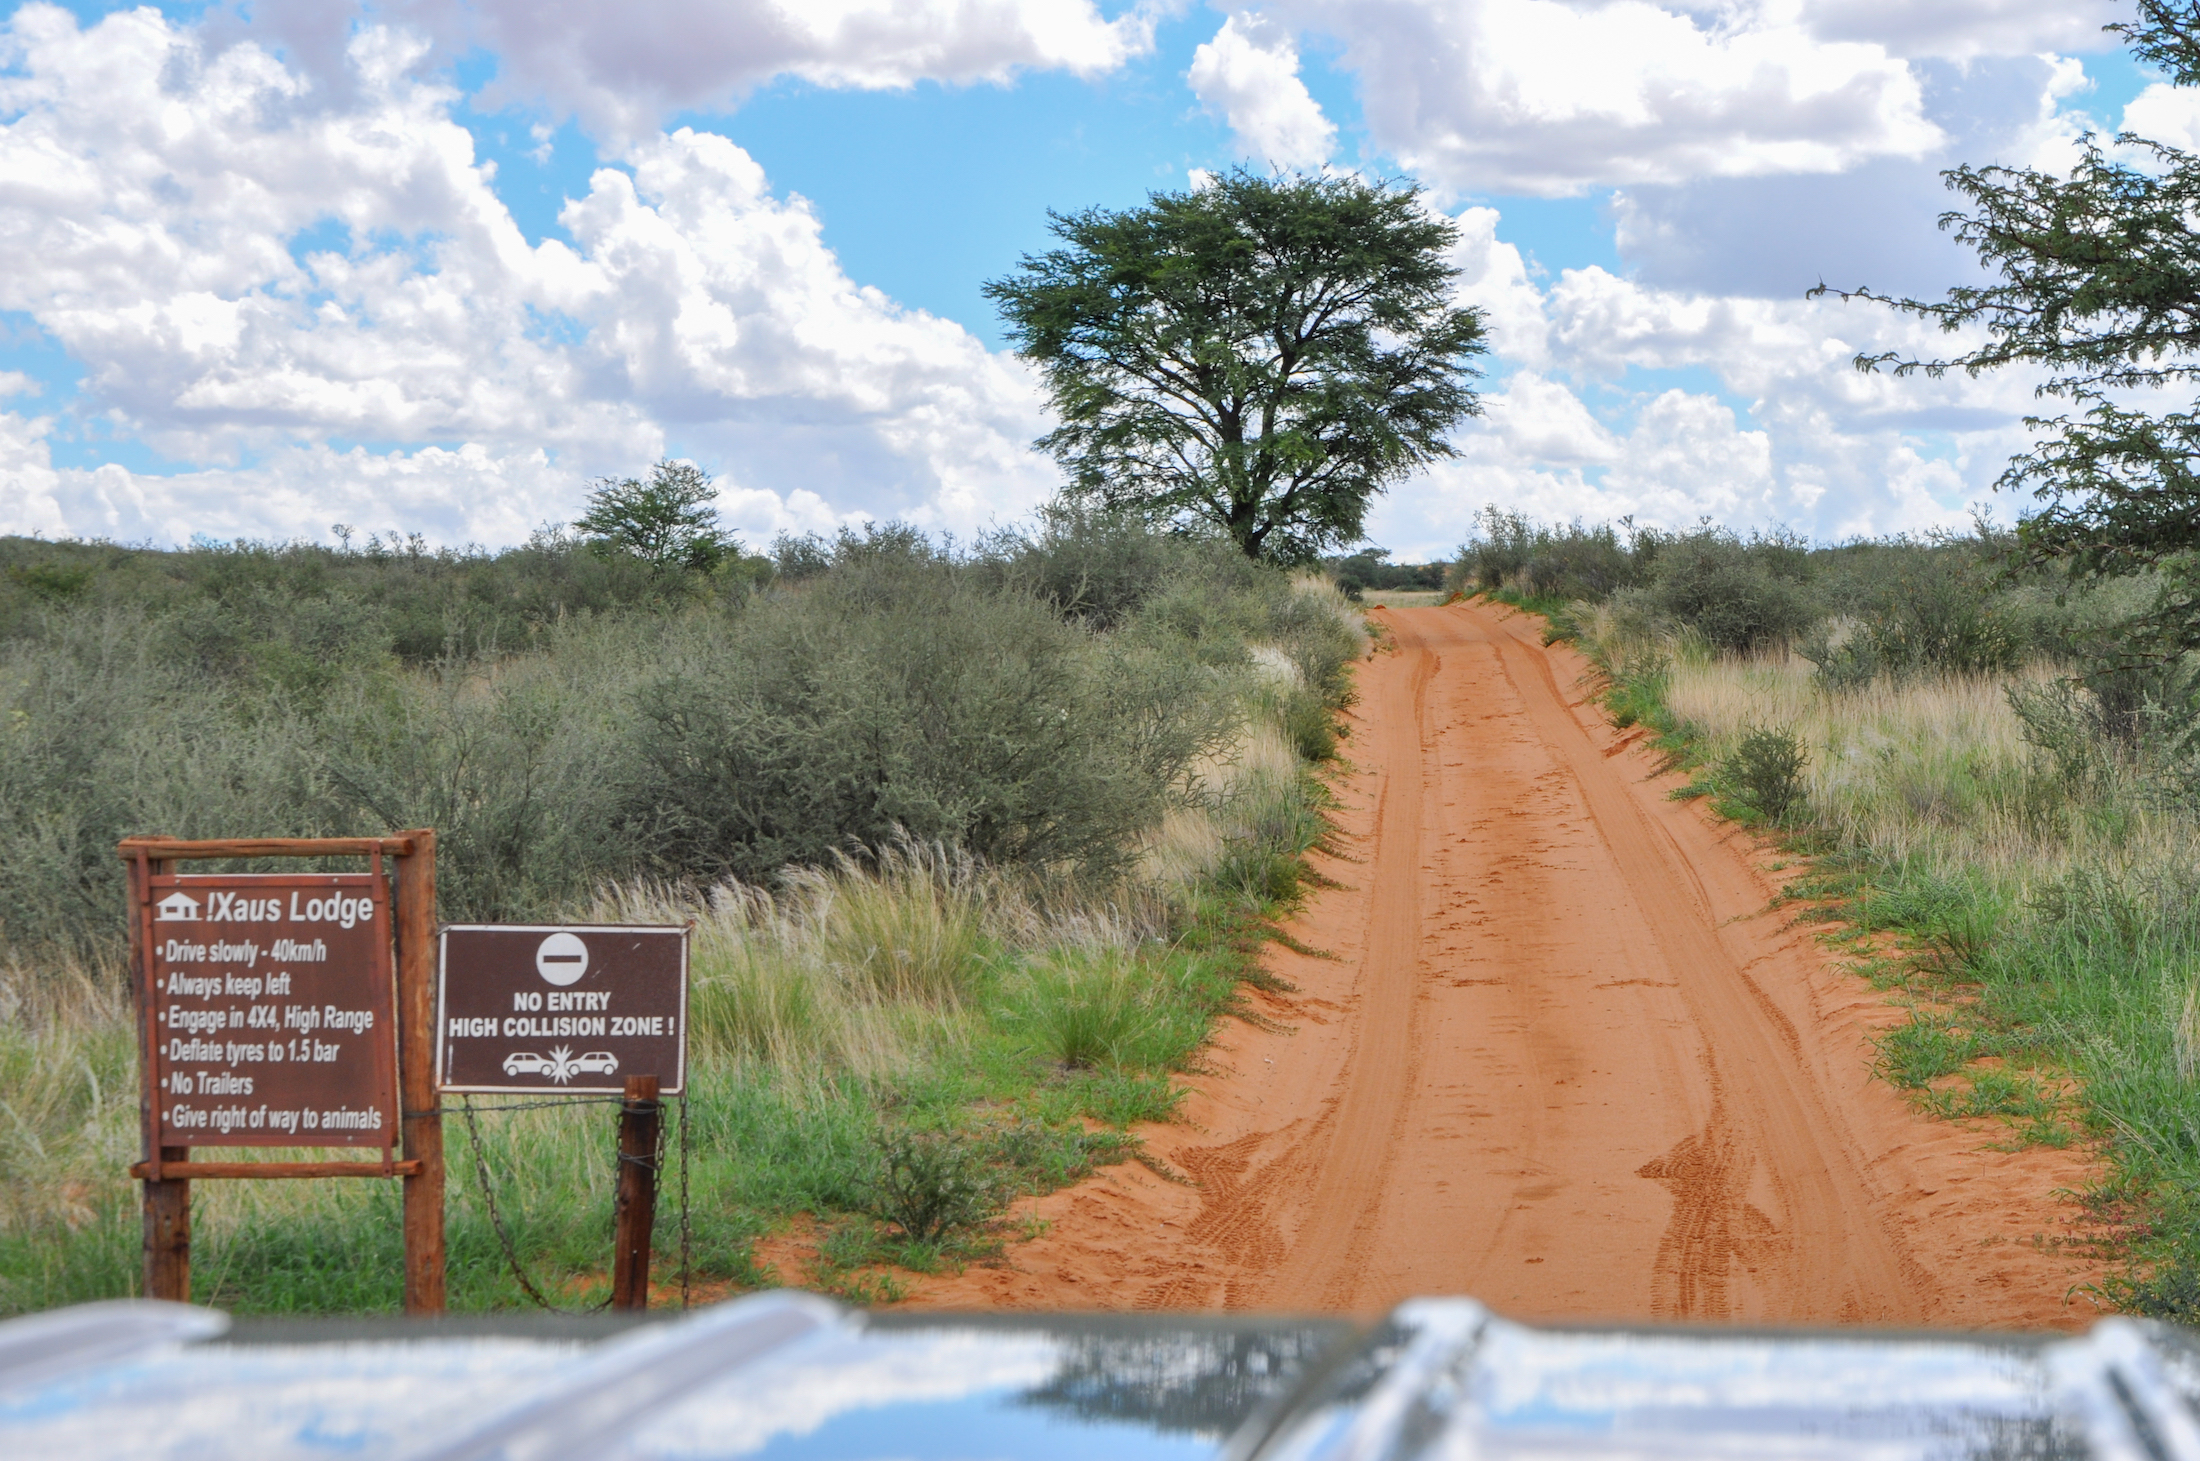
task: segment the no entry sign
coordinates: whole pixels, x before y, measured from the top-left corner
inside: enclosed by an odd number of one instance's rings
[[[439,1086],[455,1092],[623,1092],[628,1075],[656,1075],[664,1095],[683,1091],[686,1043],[687,931],[683,927],[450,925],[442,931],[437,1022]]]
[[[387,885],[372,874],[264,874],[256,875],[176,875],[152,879],[145,995],[150,1024],[148,1080],[163,1146],[392,1146],[398,1137],[395,1003]]]

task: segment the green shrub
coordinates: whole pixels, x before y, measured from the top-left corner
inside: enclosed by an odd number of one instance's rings
[[[1799,652],[1816,664],[1819,685],[1834,692],[1861,688],[1878,679],[1923,672],[1943,674],[2005,673],[2018,667],[2025,639],[2001,592],[1985,568],[1965,550],[1936,550],[1898,568],[1889,580],[1872,586],[1859,608],[1857,624],[1838,646],[1822,627],[1799,646]]]
[[[1722,774],[1742,799],[1770,822],[1783,822],[1803,805],[1805,790],[1803,774],[1808,762],[1807,752],[1793,729],[1763,727],[1749,731],[1720,765]]]
[[[1884,659],[1877,636],[1861,631],[1851,633],[1837,644],[1833,642],[1828,626],[1821,624],[1812,630],[1796,647],[1796,652],[1815,666],[1814,677],[1820,688],[1832,693],[1858,691],[1893,673],[1895,668]]]
[[[1959,557],[1940,561],[1929,571],[1903,577],[1868,626],[1879,642],[1882,657],[1891,664],[1910,664],[1949,674],[1978,674],[2011,671],[2020,663],[2020,644],[2002,612],[1987,572],[1977,564]]]
[[[1006,1204],[1009,1193],[980,1148],[947,1132],[888,1129],[879,1136],[870,1210],[874,1215],[899,1227],[906,1238],[919,1243],[933,1243],[957,1230],[978,1226],[994,1217]]]
[[[1750,652],[1788,643],[1803,635],[1818,619],[1817,609],[1802,581],[1805,559],[1801,544],[1783,536],[1740,538],[1722,530],[1707,529],[1665,542],[1658,551],[1646,600],[1675,624],[1696,631],[1715,649],[1731,652]]]
[[[1155,594],[1184,579],[1194,579],[1238,593],[1254,588],[1264,577],[1228,539],[1171,531],[1131,516],[1059,503],[1042,512],[1034,532],[1001,532],[984,541],[978,567],[987,580],[1032,594],[1064,616],[1097,630],[1121,627]]]
[[[2091,664],[2074,678],[2091,696],[2089,719],[2096,734],[2128,752],[2150,751],[2158,757],[2181,758],[2200,740],[2200,670],[2187,655],[2146,657],[2110,649],[2094,653]]]
[[[759,598],[730,627],[682,634],[670,658],[638,691],[636,735],[618,778],[617,832],[664,873],[763,879],[785,863],[822,864],[844,846],[881,846],[900,834],[954,844],[992,862],[1071,866],[1100,876],[1123,865],[1139,833],[1160,818],[1171,783],[1225,725],[1217,687],[1178,646],[1099,642],[1027,594],[989,590],[950,563],[886,551],[865,551],[798,593]]]

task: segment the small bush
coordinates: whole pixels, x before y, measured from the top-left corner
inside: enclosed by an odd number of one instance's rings
[[[1832,693],[1859,691],[1890,675],[1894,668],[1884,656],[1878,637],[1860,629],[1850,633],[1837,644],[1833,641],[1829,625],[1819,625],[1796,646],[1796,652],[1815,666],[1814,679],[1820,688]]]
[[[1816,665],[1819,685],[1831,691],[1856,690],[1877,680],[1921,672],[1954,675],[2000,674],[2015,669],[2022,654],[2022,636],[1987,570],[1966,551],[1937,549],[1924,565],[1909,567],[1871,593],[1850,633],[1836,646],[1822,627],[1797,648]]]
[[[1240,590],[1250,586],[1257,572],[1228,539],[1170,532],[1133,517],[1059,504],[1042,511],[1036,532],[1003,532],[985,540],[981,568],[992,581],[1033,594],[1063,615],[1100,631],[1126,624],[1152,596],[1183,579],[1195,579]]]
[[[2122,1312],[2189,1326],[2200,1323],[2200,1263],[2190,1251],[2181,1251],[2137,1277],[2114,1276],[2104,1287],[2115,1307]]]
[[[616,826],[662,873],[761,880],[788,862],[819,866],[849,842],[882,846],[901,828],[921,840],[954,843],[992,863],[1074,867],[1100,877],[1120,869],[1138,835],[1160,819],[1171,781],[1225,725],[1221,686],[1199,672],[1198,647],[1162,634],[1130,643],[1097,640],[1028,594],[992,588],[927,549],[878,533],[839,544],[840,562],[799,593],[765,596],[743,614],[735,632],[701,625],[640,689],[632,753],[621,773]]]
[[[1889,664],[1916,666],[1947,674],[1980,674],[2013,671],[2020,660],[2021,647],[1999,604],[1988,572],[1973,560],[1956,556],[1935,563],[1926,571],[1905,575],[1869,624],[1882,656]]]
[[[2157,757],[2176,758],[2190,751],[2200,739],[2200,669],[2183,656],[2144,657],[2111,649],[2094,653],[2092,665],[2075,678],[2091,696],[2092,725],[2098,735],[2128,752],[2152,751]]]
[[[1807,752],[1792,729],[1764,727],[1749,731],[1722,763],[1722,772],[1741,798],[1770,822],[1783,822],[1803,804],[1805,788],[1802,775],[1808,763]]]
[[[1722,530],[1706,529],[1662,544],[1656,560],[1648,601],[1678,626],[1697,631],[1712,648],[1730,652],[1752,652],[1795,641],[1814,624],[1819,615],[1802,582],[1805,558],[1801,544],[1782,536],[1741,538]]]
[[[880,1135],[871,1211],[874,1215],[899,1227],[907,1238],[918,1243],[934,1243],[955,1230],[975,1227],[993,1218],[1005,1205],[1008,1194],[981,1151],[949,1132],[890,1129]]]

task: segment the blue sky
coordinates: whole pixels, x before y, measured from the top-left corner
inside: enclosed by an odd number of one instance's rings
[[[806,7],[671,0],[647,13],[578,0],[552,31],[516,0],[423,0],[359,9],[284,0],[243,8],[26,5],[7,13],[0,92],[0,227],[20,268],[1,288],[0,530],[179,542],[193,535],[324,536],[331,521],[496,544],[573,515],[590,478],[680,454],[717,475],[728,520],[753,539],[890,515],[961,533],[1025,515],[1054,489],[1054,467],[1027,447],[1047,425],[1043,391],[1006,348],[980,286],[1047,242],[1047,210],[1127,207],[1223,166],[1342,168],[1418,181],[1461,226],[1461,292],[1493,325],[1484,417],[1461,430],[1458,459],[1392,491],[1370,529],[1403,557],[1444,553],[1487,501],[1557,516],[1793,526],[1823,539],[1962,522],[2021,439],[2028,381],[1899,385],[1855,378],[1848,355],[1913,339],[1892,316],[1800,299],[1815,280],[1932,293],[1969,267],[1934,227],[1940,169],[1962,160],[2061,165],[2078,130],[2142,115],[2176,141],[2199,115],[2099,37],[2116,7],[1828,0],[1737,7],[1722,25],[1652,0],[1409,0],[1385,8],[1316,1],[1244,8],[1017,0],[990,9],[870,0]]]

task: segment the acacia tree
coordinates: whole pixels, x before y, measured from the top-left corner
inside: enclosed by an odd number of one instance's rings
[[[665,459],[656,463],[647,482],[636,479],[599,479],[589,492],[589,508],[573,525],[607,548],[625,551],[647,561],[659,575],[684,570],[706,572],[720,564],[732,547],[731,541],[719,527],[717,510],[711,505],[718,494],[709,476],[693,464]]]
[[[1420,204],[1418,187],[1372,184],[1351,177],[1261,177],[1240,169],[1187,193],[1154,193],[1144,208],[1049,215],[1063,247],[1023,258],[1019,273],[986,284],[1020,353],[1042,367],[1059,427],[1037,442],[1066,467],[1071,497],[1172,520],[1204,520],[1227,532],[1249,557],[1308,562],[1328,547],[1359,541],[1368,502],[1388,484],[1434,459],[1454,455],[1446,433],[1477,408],[1472,360],[1485,351],[1480,313],[1452,303],[1446,255],[1456,226]]]
[[[2016,363],[2049,370],[2039,394],[2071,403],[2063,413],[2025,418],[2037,435],[2032,449],[2013,458],[1998,483],[2004,490],[2029,490],[2044,506],[2019,525],[2019,543],[2032,563],[2063,562],[2077,575],[2109,575],[2163,569],[2162,594],[2147,622],[2169,652],[2200,645],[2200,579],[2192,565],[2200,543],[2200,411],[2141,409],[2139,392],[2192,387],[2200,370],[2200,157],[2126,132],[2108,149],[2089,133],[2067,178],[2023,168],[1962,166],[1943,174],[1948,186],[1972,206],[1942,215],[1941,227],[1978,253],[1992,280],[1929,302],[1858,291],[1832,291],[1843,299],[1872,299],[1955,331],[1980,330],[1985,343],[1947,358],[1917,359],[1894,353],[1859,355],[1858,368],[1939,376],[1957,367],[1973,375]],[[2138,0],[2135,20],[2107,26],[2178,87],[2200,84],[2200,0]]]

